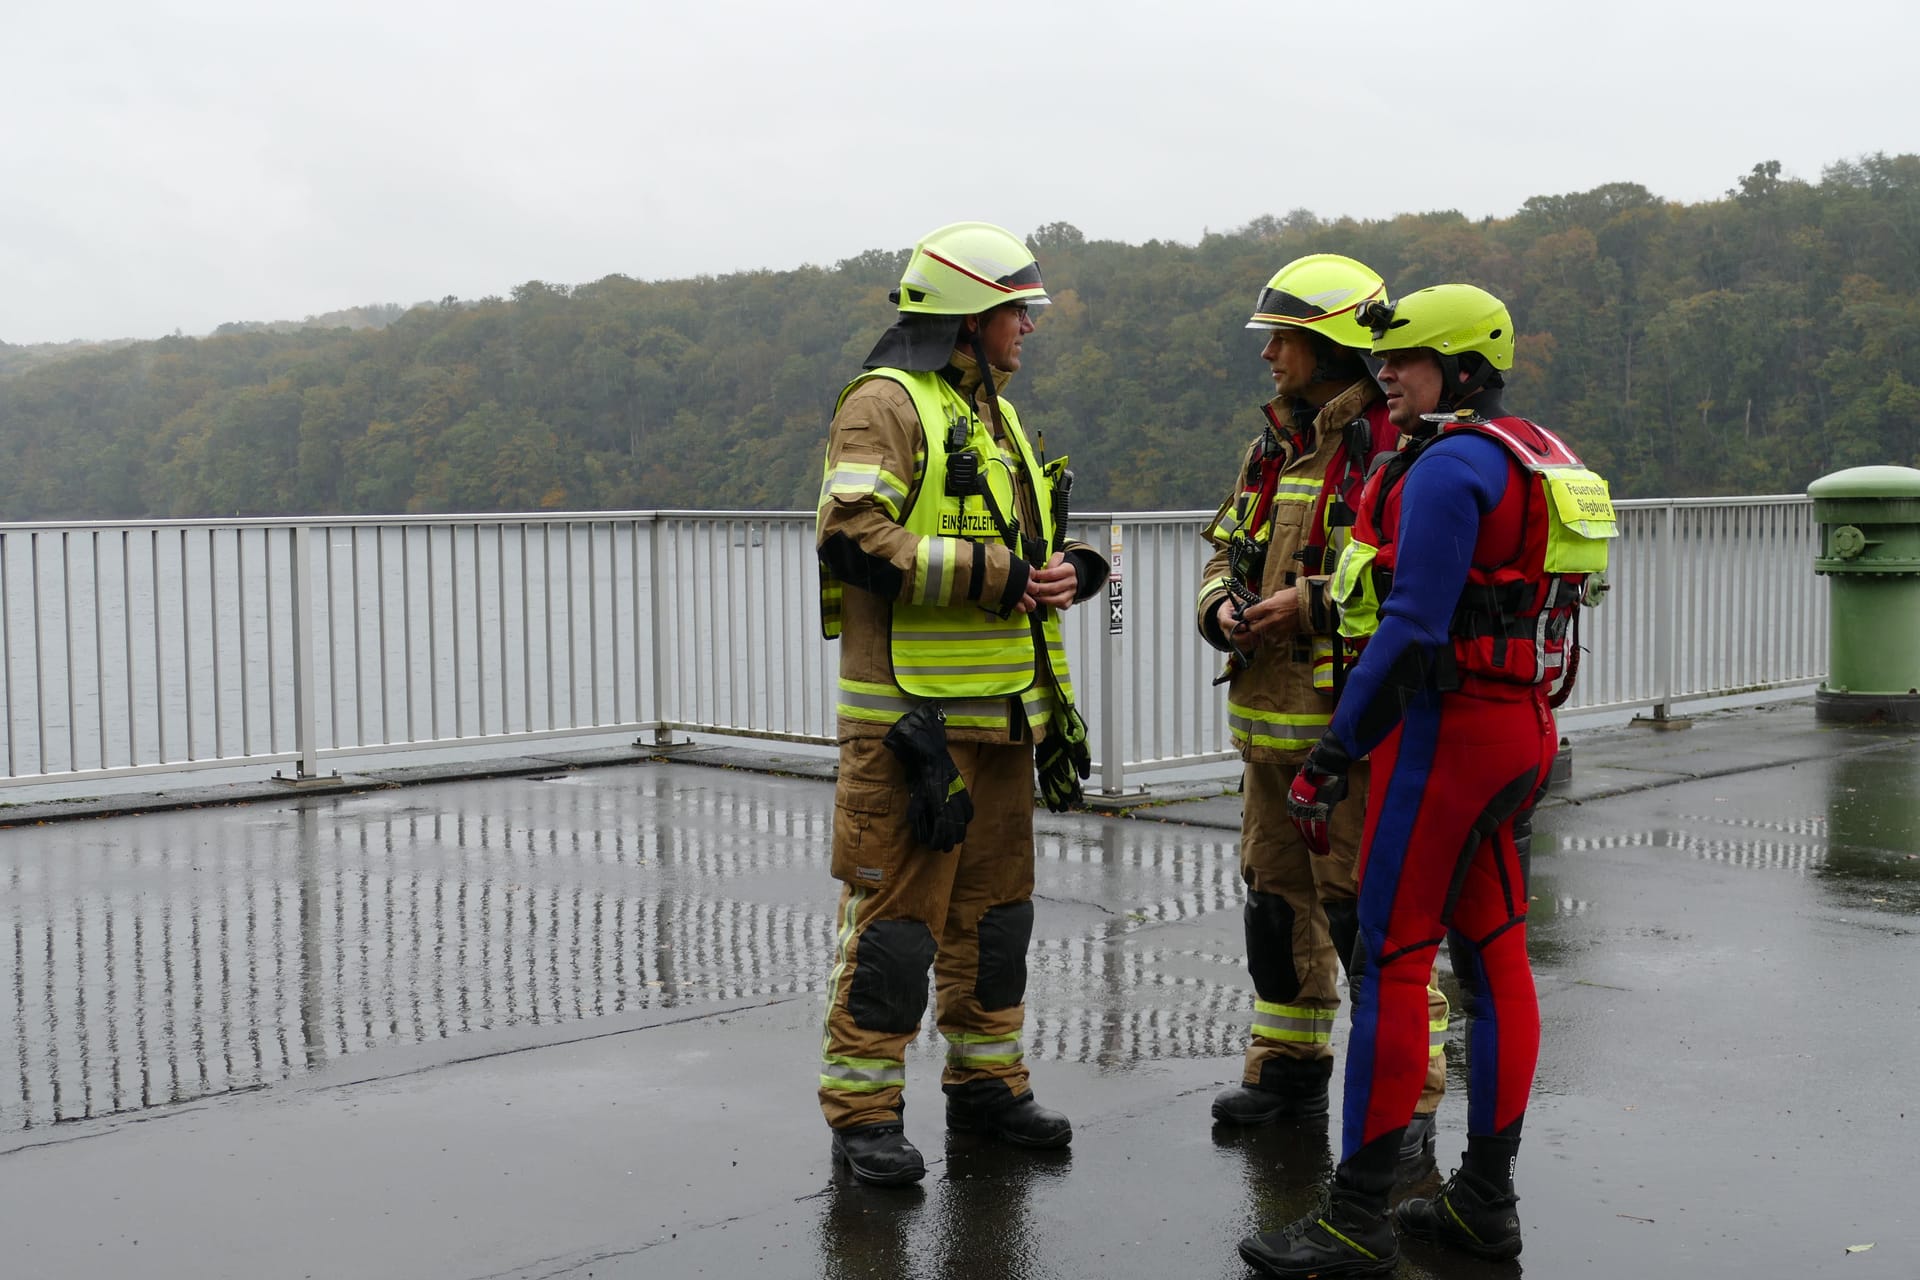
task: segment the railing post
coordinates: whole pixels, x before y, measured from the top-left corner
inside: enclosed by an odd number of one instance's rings
[[[1110,524],[1110,550],[1111,574],[1107,588],[1107,616],[1103,621],[1100,645],[1101,665],[1100,757],[1101,761],[1101,789],[1104,795],[1117,796],[1125,793],[1121,693],[1124,615],[1123,576],[1123,531],[1118,521]]]
[[[1677,587],[1674,551],[1676,507],[1670,502],[1665,508],[1656,550],[1658,586],[1656,616],[1653,621],[1654,629],[1657,699],[1653,709],[1653,720],[1666,722],[1670,717],[1675,681],[1675,628],[1677,616]]]
[[[649,621],[652,646],[651,676],[654,713],[654,745],[664,747],[672,744],[672,733],[668,721],[666,702],[667,669],[662,605],[667,596],[662,573],[663,557],[664,519],[658,511],[652,514],[650,546],[650,596]]]
[[[1101,763],[1101,791],[1108,795],[1120,795],[1124,789],[1124,762],[1122,758],[1119,691],[1122,638],[1109,627],[1103,629],[1100,646],[1101,662],[1100,755]]]
[[[299,757],[295,781],[305,781],[317,777],[317,729],[315,706],[313,575],[311,569],[311,528],[301,524],[293,529],[290,582],[294,614],[292,644],[294,691],[294,731]]]

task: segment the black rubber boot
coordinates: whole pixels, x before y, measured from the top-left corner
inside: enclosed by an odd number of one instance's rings
[[[1432,1156],[1435,1142],[1436,1125],[1434,1113],[1414,1114],[1405,1130],[1398,1151],[1398,1162],[1403,1167],[1419,1163]]]
[[[1325,1116],[1329,1108],[1328,1087],[1334,1059],[1329,1057],[1316,1059],[1271,1058],[1262,1066],[1261,1079],[1253,1085],[1243,1084],[1218,1093],[1211,1108],[1215,1123],[1252,1127],[1285,1118],[1311,1118]]]
[[[1273,1122],[1288,1114],[1289,1101],[1285,1095],[1258,1085],[1243,1084],[1220,1092],[1213,1101],[1211,1112],[1214,1123],[1250,1127]]]
[[[896,1122],[859,1126],[833,1130],[832,1157],[835,1163],[846,1166],[860,1181],[878,1186],[903,1186],[920,1181],[927,1171],[922,1155],[906,1137],[901,1124]]]
[[[1395,1269],[1399,1247],[1382,1198],[1335,1185],[1330,1191],[1327,1208],[1276,1230],[1248,1235],[1237,1248],[1246,1264],[1268,1275],[1301,1280],[1322,1277],[1385,1275]]]
[[[1439,1244],[1491,1260],[1506,1260],[1518,1257],[1522,1246],[1521,1226],[1517,1213],[1517,1195],[1500,1193],[1495,1187],[1463,1169],[1456,1172],[1432,1198],[1407,1199],[1393,1211],[1393,1224],[1410,1237]]]
[[[1030,1091],[1016,1098],[983,1102],[965,1096],[949,1095],[946,1104],[947,1126],[952,1131],[980,1134],[1016,1146],[1040,1149],[1064,1148],[1072,1141],[1072,1124],[1064,1114],[1040,1106]]]

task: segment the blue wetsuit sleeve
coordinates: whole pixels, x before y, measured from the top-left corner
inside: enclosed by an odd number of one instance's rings
[[[1436,654],[1449,640],[1449,626],[1466,583],[1483,516],[1501,501],[1514,466],[1502,445],[1481,435],[1451,434],[1428,446],[1408,471],[1403,483],[1392,588],[1381,609],[1381,623],[1347,680],[1330,729],[1351,758],[1358,759],[1379,744],[1401,720],[1407,702],[1429,688]]]

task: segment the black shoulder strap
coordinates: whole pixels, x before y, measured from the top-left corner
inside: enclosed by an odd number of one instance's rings
[[[1415,440],[1399,451],[1386,457],[1385,468],[1386,473],[1380,482],[1372,515],[1373,524],[1376,530],[1380,529],[1387,500],[1394,488],[1398,485],[1419,454],[1436,436],[1430,436],[1424,439]]]

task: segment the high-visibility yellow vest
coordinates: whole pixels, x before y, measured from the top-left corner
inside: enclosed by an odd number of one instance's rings
[[[949,726],[1002,727],[1007,723],[1006,695],[1021,695],[1028,723],[1045,723],[1053,709],[1052,687],[1040,679],[1042,660],[1049,662],[1055,682],[1070,704],[1073,694],[1057,612],[1048,609],[1036,627],[1032,614],[1003,618],[957,592],[955,567],[972,559],[974,542],[1004,541],[995,513],[1010,523],[1019,520],[1012,466],[1022,466],[1033,485],[1040,528],[1023,530],[1050,548],[1054,538],[1052,488],[1058,465],[1040,466],[1008,401],[999,400],[1012,457],[997,443],[971,404],[940,375],[882,368],[864,372],[841,392],[840,403],[857,386],[874,377],[889,378],[910,393],[927,445],[899,523],[919,538],[913,597],[892,602],[890,635],[891,683],[841,680],[838,712],[845,717],[891,723],[921,700],[939,698]],[[990,496],[953,497],[946,493],[950,455],[974,452]],[[841,583],[821,565],[821,610],[827,638],[839,636]],[[823,473],[822,505],[838,485],[869,483],[846,475],[844,463]]]

